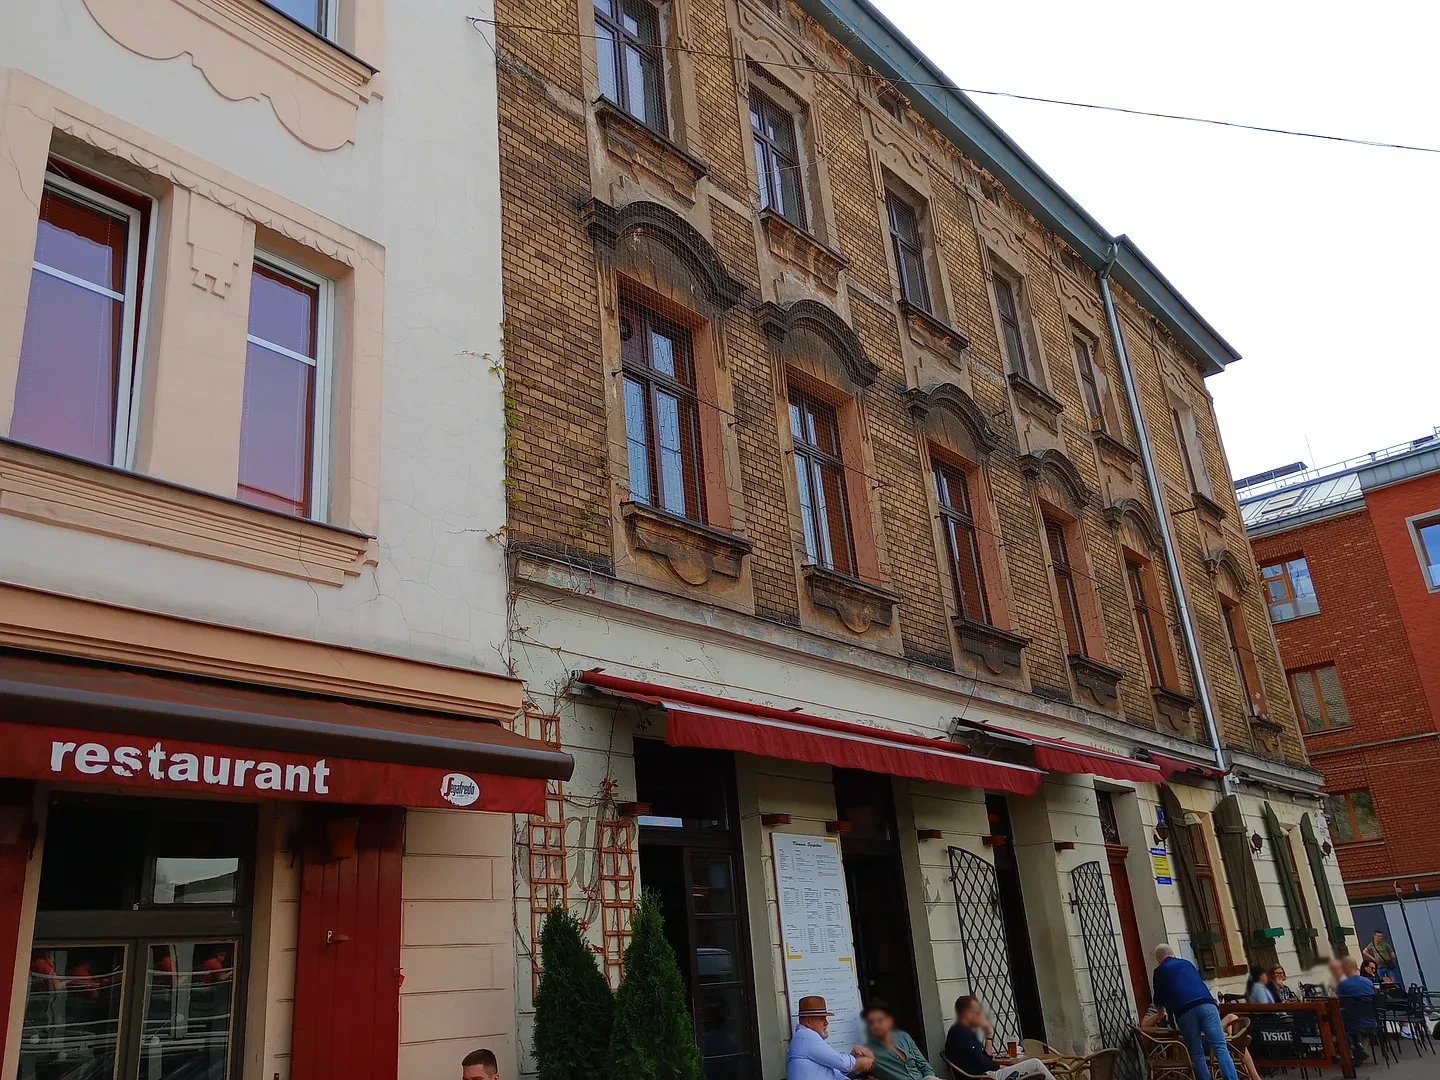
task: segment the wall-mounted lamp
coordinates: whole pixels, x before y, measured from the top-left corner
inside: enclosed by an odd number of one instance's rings
[[[1154,830],[1154,840],[1156,845],[1163,845],[1168,839],[1170,832],[1168,825],[1162,822],[1157,825]]]
[[[1330,856],[1333,850],[1331,843],[1327,840],[1322,844],[1321,849],[1323,855],[1327,858]]]
[[[1262,851],[1264,843],[1263,839],[1256,831],[1250,838],[1250,845],[1253,851],[1258,854]]]
[[[761,814],[761,822],[763,827],[773,827],[790,824],[792,819],[790,814],[781,813]]]

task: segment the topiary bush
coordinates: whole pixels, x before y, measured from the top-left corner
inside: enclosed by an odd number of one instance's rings
[[[610,1044],[615,998],[576,917],[567,910],[552,908],[542,924],[540,939],[542,973],[535,1001],[535,1029],[532,1048],[540,1080],[586,1080],[603,1075],[607,1048]]]
[[[702,1057],[696,1038],[684,982],[671,946],[666,939],[657,895],[646,891],[633,914],[633,935],[625,954],[625,979],[615,995],[615,1012],[609,1047],[608,1076],[627,1080],[703,1080]]]

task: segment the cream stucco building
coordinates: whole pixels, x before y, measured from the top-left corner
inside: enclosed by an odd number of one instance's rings
[[[125,1080],[191,1069],[248,1078],[453,1075],[469,1050],[490,1046],[508,1075],[514,1062],[511,810],[539,808],[544,779],[569,772],[566,757],[510,734],[523,695],[508,671],[505,571],[495,536],[505,522],[495,67],[485,4],[380,0],[2,0],[0,10],[0,666],[0,728],[0,1042],[3,1076],[50,1074],[60,1060],[86,1060]]]

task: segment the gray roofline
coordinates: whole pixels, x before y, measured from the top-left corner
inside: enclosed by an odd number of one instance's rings
[[[796,0],[800,7],[822,24],[847,49],[902,90],[914,108],[956,146],[1003,182],[1009,192],[1043,223],[1063,238],[1097,272],[1107,265],[1113,248],[1118,255],[1111,275],[1145,308],[1161,320],[1200,364],[1204,375],[1216,374],[1241,357],[1124,235],[1114,238],[868,0]]]
[[[1254,539],[1286,532],[1298,528],[1325,520],[1363,511],[1366,507],[1362,494],[1286,517],[1279,517],[1257,525],[1246,527],[1247,538]]]

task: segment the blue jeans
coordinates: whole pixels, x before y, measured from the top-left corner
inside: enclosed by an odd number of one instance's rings
[[[1214,1003],[1206,1003],[1192,1007],[1175,1019],[1176,1023],[1189,1052],[1196,1077],[1205,1078],[1209,1075],[1205,1051],[1207,1047],[1214,1053],[1224,1080],[1238,1080],[1235,1065],[1226,1042],[1219,1011]]]

